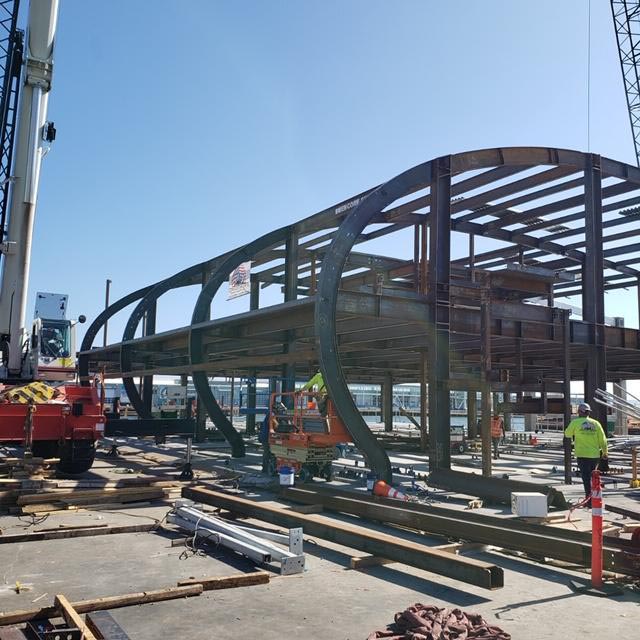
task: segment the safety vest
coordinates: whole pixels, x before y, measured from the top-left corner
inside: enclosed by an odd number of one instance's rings
[[[588,458],[595,459],[599,458],[601,452],[606,456],[608,453],[608,443],[603,428],[599,421],[589,417],[577,417],[572,420],[567,427],[564,434],[568,438],[574,437],[574,442],[575,454],[577,458]]]
[[[491,438],[498,438],[502,437],[503,433],[503,427],[502,429],[503,422],[501,417],[491,417]]]

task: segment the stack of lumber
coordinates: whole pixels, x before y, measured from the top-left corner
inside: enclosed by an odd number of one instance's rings
[[[44,480],[34,481],[4,480],[0,481],[0,510],[7,510],[11,513],[22,515],[49,512],[68,509],[87,508],[99,508],[103,505],[109,506],[169,499],[178,495],[183,484],[176,480],[155,480],[151,478],[131,478],[117,482],[60,480],[62,481]]]
[[[36,476],[41,478],[49,474],[53,473],[53,467],[61,460],[57,458],[26,457],[0,457],[0,474],[7,475],[13,478],[28,478]]]

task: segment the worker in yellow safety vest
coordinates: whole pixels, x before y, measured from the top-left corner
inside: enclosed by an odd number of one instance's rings
[[[591,495],[591,474],[598,466],[601,459],[608,460],[608,445],[606,436],[601,423],[597,420],[589,417],[591,410],[589,403],[582,402],[578,406],[578,417],[573,419],[566,428],[564,434],[565,438],[573,438],[575,453],[583,484],[586,498]]]
[[[491,430],[491,436],[493,448],[493,455],[494,459],[499,459],[499,444],[505,435],[504,422],[502,416],[496,413],[491,418],[490,428]]]
[[[310,391],[315,390],[317,393],[317,406],[322,416],[326,416],[327,410],[327,403],[328,397],[326,388],[322,374],[319,370],[301,389],[301,391]]]

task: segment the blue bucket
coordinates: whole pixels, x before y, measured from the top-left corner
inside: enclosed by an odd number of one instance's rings
[[[287,466],[283,466],[279,468],[279,484],[282,486],[293,486],[295,476],[294,471],[291,467]]]

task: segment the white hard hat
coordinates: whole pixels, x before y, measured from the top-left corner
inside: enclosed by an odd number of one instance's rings
[[[591,412],[591,408],[589,404],[584,402],[583,402],[578,405],[578,411]]]

